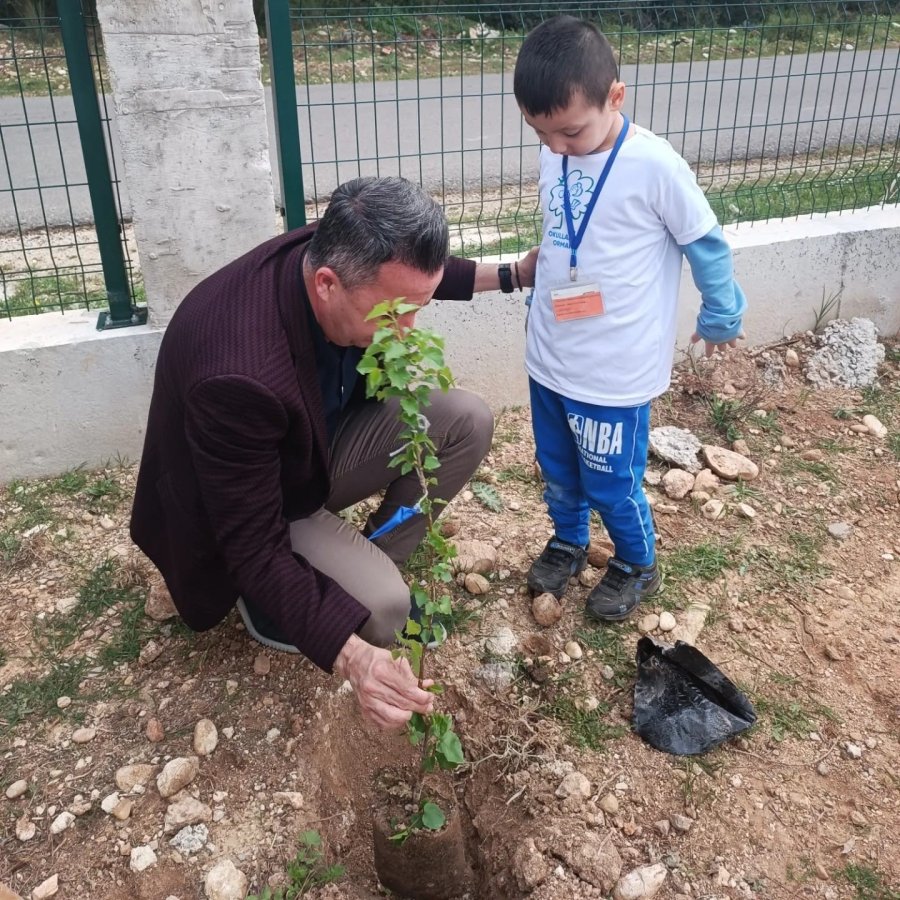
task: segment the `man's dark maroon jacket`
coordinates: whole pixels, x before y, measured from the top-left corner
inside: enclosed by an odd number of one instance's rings
[[[131,537],[160,570],[183,619],[193,630],[206,630],[222,620],[241,595],[266,613],[310,660],[328,671],[345,641],[364,624],[370,613],[329,577],[314,569],[291,549],[288,521],[307,516],[324,506],[330,491],[326,426],[301,267],[302,252],[315,230],[315,224],[270,240],[202,281],[185,297],[168,326],[160,348],[131,521]],[[473,293],[474,263],[451,258],[435,296],[444,299],[469,299]]]

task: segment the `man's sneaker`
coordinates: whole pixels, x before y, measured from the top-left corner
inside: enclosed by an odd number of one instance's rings
[[[561,599],[567,587],[569,578],[578,575],[586,566],[588,548],[564,542],[554,536],[547,544],[542,552],[532,565],[527,576],[527,586],[533,594],[552,593],[557,599]]]
[[[606,573],[587,599],[586,612],[593,617],[602,621],[618,621],[627,618],[638,606],[642,599],[656,593],[662,583],[657,563],[644,567],[629,564],[616,557],[611,557],[608,562]]]
[[[246,603],[243,598],[239,598],[236,605],[246,628],[251,637],[263,645],[270,648],[284,652],[296,654],[300,653],[297,647],[290,643],[288,638],[284,635],[273,621],[255,606]]]

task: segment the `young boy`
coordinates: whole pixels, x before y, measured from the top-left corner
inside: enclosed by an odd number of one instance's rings
[[[646,465],[651,401],[669,387],[676,335],[676,310],[683,254],[703,299],[692,342],[705,341],[707,355],[736,343],[746,302],[733,277],[731,254],[715,216],[688,166],[667,141],[630,122],[621,112],[626,95],[609,42],[592,24],[562,15],[539,25],[525,39],[515,68],[514,91],[523,116],[541,140],[540,177],[543,229],[527,326],[526,356],[537,457],[546,485],[544,498],[556,532],[528,573],[529,590],[563,596],[570,578],[587,564],[590,509],[597,509],[616,549],[604,576],[588,597],[587,612],[600,621],[622,620],[660,586],[652,515],[641,485]]]

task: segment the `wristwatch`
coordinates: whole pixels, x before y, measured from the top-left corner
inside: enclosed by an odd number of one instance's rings
[[[501,291],[506,294],[512,293],[514,290],[511,268],[508,263],[498,265],[498,274]]]

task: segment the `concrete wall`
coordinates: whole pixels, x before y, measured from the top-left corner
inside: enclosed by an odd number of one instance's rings
[[[251,0],[98,0],[97,5],[112,82],[125,174],[132,203],[135,232],[153,323],[164,325],[184,295],[201,278],[274,234],[274,196],[269,157],[264,93],[260,78],[259,40]]]
[[[118,454],[136,460],[141,451],[155,358],[163,330],[149,326],[102,333],[95,331],[96,313],[71,313],[25,317],[0,324],[0,483],[19,477],[57,473],[82,463],[95,465]],[[883,335],[900,333],[900,206],[799,221],[777,222],[727,229],[734,248],[737,274],[751,303],[746,319],[747,345],[763,343],[811,326],[824,297],[842,291],[838,312],[843,317],[862,315],[873,319]],[[482,393],[495,408],[527,403],[527,383],[523,372],[524,308],[520,294],[507,295],[485,294],[470,303],[435,303],[420,316],[420,322],[441,331],[447,338],[447,356],[460,384]],[[693,329],[698,300],[688,273],[684,274],[678,343],[684,347]],[[223,253],[217,264],[229,260]]]

